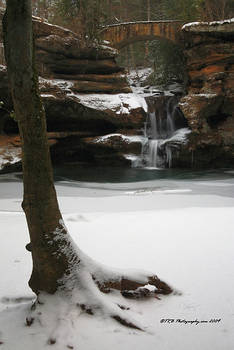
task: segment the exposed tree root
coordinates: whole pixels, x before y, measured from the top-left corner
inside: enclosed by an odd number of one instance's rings
[[[27,317],[26,320],[26,326],[30,327],[33,323],[34,322],[34,318],[30,317]]]
[[[61,288],[53,295],[48,295],[43,293],[39,293],[37,300],[32,306],[31,313],[26,320],[26,325],[30,326],[37,321],[43,325],[52,317],[54,321],[50,323],[57,324],[48,336],[48,344],[58,343],[64,328],[70,327],[72,332],[73,325],[82,313],[92,316],[100,316],[106,319],[111,318],[115,320],[123,326],[142,331],[144,331],[144,327],[131,317],[132,312],[129,307],[117,302],[113,302],[104,294],[113,292],[115,289],[122,297],[140,299],[151,297],[157,298],[158,293],[166,295],[172,293],[172,288],[162,281],[157,276],[153,276],[146,272],[131,270],[130,271],[111,269],[103,265],[98,263],[87,256],[79,250],[78,254],[80,258],[79,264],[73,268],[70,274],[65,276],[61,284]],[[68,348],[72,348],[73,344],[63,344]],[[115,299],[118,296],[114,294]],[[54,313],[51,317],[52,312]]]
[[[56,339],[50,338],[48,341],[49,346],[50,345],[54,345],[56,343]]]
[[[117,304],[120,309],[123,310],[130,310],[130,307],[125,306],[123,305]]]
[[[101,264],[95,261],[89,257],[79,250],[79,255],[91,274],[93,280],[96,284],[101,292],[105,293],[109,293],[113,290],[117,290],[121,292],[122,295],[126,297],[130,297],[128,292],[133,291],[135,294],[136,298],[146,297],[153,296],[156,294],[161,294],[166,295],[171,294],[173,290],[168,284],[161,280],[155,275],[153,275],[148,272],[144,271],[112,269]],[[153,286],[156,288],[142,288],[146,286]]]
[[[149,276],[151,277],[146,277],[147,281],[141,282],[136,281],[128,279],[129,278],[123,277],[118,280],[112,280],[101,283],[98,281],[96,282],[100,290],[104,293],[109,293],[113,289],[119,290],[124,297],[129,297],[142,298],[146,297],[153,296],[153,294],[162,294],[166,295],[171,293],[173,291],[171,287],[164,282],[160,280],[157,276]],[[148,284],[156,287],[154,291],[150,292],[147,288],[142,288]],[[93,276],[94,281],[96,281],[95,277]]]
[[[97,262],[90,258],[77,248],[69,238],[68,245],[69,249],[64,249],[67,253],[69,259],[71,253],[71,262],[70,269],[59,282],[59,288],[55,294],[38,293],[37,300],[31,307],[31,311],[26,320],[26,325],[31,326],[37,322],[45,329],[48,330],[48,344],[63,343],[64,348],[72,349],[73,346],[72,341],[65,343],[63,333],[72,334],[78,326],[74,326],[79,318],[80,314],[87,314],[89,318],[94,315],[106,319],[110,318],[113,319],[122,325],[136,330],[145,331],[144,326],[140,325],[139,322],[132,318],[132,312],[129,307],[121,304],[121,300],[116,300],[118,297],[116,293],[109,297],[104,294],[118,291],[121,297],[140,299],[152,297],[157,298],[158,293],[166,295],[172,293],[172,288],[166,283],[162,281],[156,276],[144,271],[112,269]],[[80,258],[73,260],[74,255]]]
[[[130,322],[125,319],[121,318],[119,315],[115,315],[111,317],[121,324],[127,327],[135,329],[142,331],[143,330],[139,327],[135,325],[136,324]]]
[[[77,304],[77,306],[81,308],[81,310],[85,312],[90,315],[94,315],[94,313],[92,309],[86,305],[84,304]]]

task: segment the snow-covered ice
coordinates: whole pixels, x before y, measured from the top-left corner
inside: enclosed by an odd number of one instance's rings
[[[158,300],[154,298],[140,301],[124,299],[115,293],[105,296],[109,302],[116,302],[130,307],[125,313],[147,327],[145,332],[128,329],[105,317],[97,317],[65,308],[62,299],[49,297],[48,313],[52,318],[41,318],[42,325],[36,323],[29,327],[25,327],[25,319],[34,297],[27,284],[31,269],[30,253],[25,250],[28,238],[24,215],[21,209],[22,185],[13,175],[0,175],[0,212],[1,244],[0,267],[1,280],[0,289],[0,347],[4,350],[36,350],[51,349],[62,350],[71,348],[83,350],[121,350],[142,350],[146,348],[150,350],[207,350],[234,349],[234,303],[233,299],[234,279],[234,237],[233,233],[234,221],[234,182],[231,171],[226,171],[226,177],[219,179],[194,178],[194,180],[158,180],[133,183],[105,184],[77,182],[70,183],[60,182],[56,186],[64,221],[70,232],[73,239],[85,253],[102,264],[122,269],[135,269],[152,271],[173,286],[177,291],[176,295],[165,296]],[[49,345],[47,341],[53,335],[58,341],[53,345]]]

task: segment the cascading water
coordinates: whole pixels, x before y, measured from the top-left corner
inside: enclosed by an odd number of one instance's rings
[[[154,98],[152,104],[152,98],[147,101],[149,110],[148,113],[144,128],[144,135],[147,141],[142,148],[142,163],[143,167],[154,168],[160,168],[171,167],[172,163],[173,150],[178,149],[178,145],[186,142],[186,136],[190,131],[183,126],[184,121],[183,116],[177,107],[177,99],[174,97],[163,96]],[[180,122],[178,123],[179,118]]]

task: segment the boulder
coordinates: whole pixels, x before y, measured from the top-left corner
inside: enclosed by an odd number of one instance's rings
[[[68,164],[70,163],[75,164],[120,166],[127,167],[131,166],[131,162],[128,156],[133,154],[140,155],[141,151],[141,136],[138,140],[135,135],[135,137],[118,134],[114,134],[104,137],[91,137],[91,133],[77,132],[72,132],[52,132],[48,133],[48,137],[53,165]],[[21,144],[19,136],[10,136],[2,135],[0,138],[0,173],[21,171]]]
[[[95,137],[79,138],[74,135],[63,138],[59,143],[52,145],[51,150],[52,160],[57,164],[63,163],[84,164],[100,165],[117,166],[127,167],[131,166],[131,161],[125,156],[129,151],[128,146],[124,147],[120,142],[119,147],[115,147],[117,146],[111,142],[98,142],[99,138]]]
[[[123,134],[117,133],[98,137],[88,137],[83,139],[84,146],[95,155],[95,163],[98,164],[119,165],[124,166],[131,166],[131,160],[141,155],[142,148],[142,144],[144,141],[144,136],[134,136]],[[108,158],[110,160],[106,163]]]
[[[94,93],[90,94],[79,93],[77,85],[79,83],[73,81],[53,80],[49,80],[40,78],[40,86],[41,96],[45,107],[47,119],[48,131],[65,131],[69,130],[78,131],[88,131],[97,135],[113,132],[119,129],[139,129],[143,124],[145,113],[140,103],[136,101],[135,95],[131,93],[126,93],[106,94],[102,93],[98,94]]]

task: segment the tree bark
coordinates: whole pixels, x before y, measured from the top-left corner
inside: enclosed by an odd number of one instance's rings
[[[119,289],[123,295],[130,297],[142,296],[141,290],[138,292],[138,287],[149,283],[157,287],[156,293],[165,294],[171,293],[172,289],[156,276],[141,275],[136,281],[125,273],[117,273],[111,272],[99,264],[95,265],[91,259],[75,248],[63,223],[62,217],[59,209],[53,181],[53,175],[47,139],[45,113],[40,98],[38,87],[38,80],[35,70],[33,42],[31,0],[8,0],[3,22],[5,52],[8,71],[8,76],[16,117],[19,127],[22,145],[22,151],[24,194],[22,206],[25,212],[31,241],[30,246],[33,262],[33,269],[29,284],[32,290],[37,294],[44,292],[52,294],[61,289],[71,292],[76,290],[77,285],[81,286],[78,293],[82,293],[87,305],[80,305],[90,311],[89,305],[93,303],[91,296],[95,294],[92,284],[97,288],[105,292],[110,289]],[[108,311],[112,318],[125,325],[139,329],[136,325],[128,321],[118,312],[113,310],[107,305],[103,305],[103,301],[100,296],[99,305],[94,306]],[[127,293],[135,287],[135,293]],[[79,294],[75,305],[78,306]],[[81,264],[79,254],[83,260]],[[90,287],[90,293],[86,292]]]
[[[7,8],[3,20],[5,54],[8,72],[8,76],[16,117],[19,127],[22,142],[24,195],[22,206],[25,212],[30,236],[33,265],[33,269],[29,284],[33,291],[37,294],[41,291],[53,293],[59,288],[62,278],[69,273],[71,267],[68,259],[79,261],[77,255],[71,256],[71,251],[66,229],[63,224],[61,214],[59,209],[53,181],[53,175],[47,138],[45,113],[40,98],[38,87],[38,78],[35,69],[32,24],[31,0],[7,0]]]

